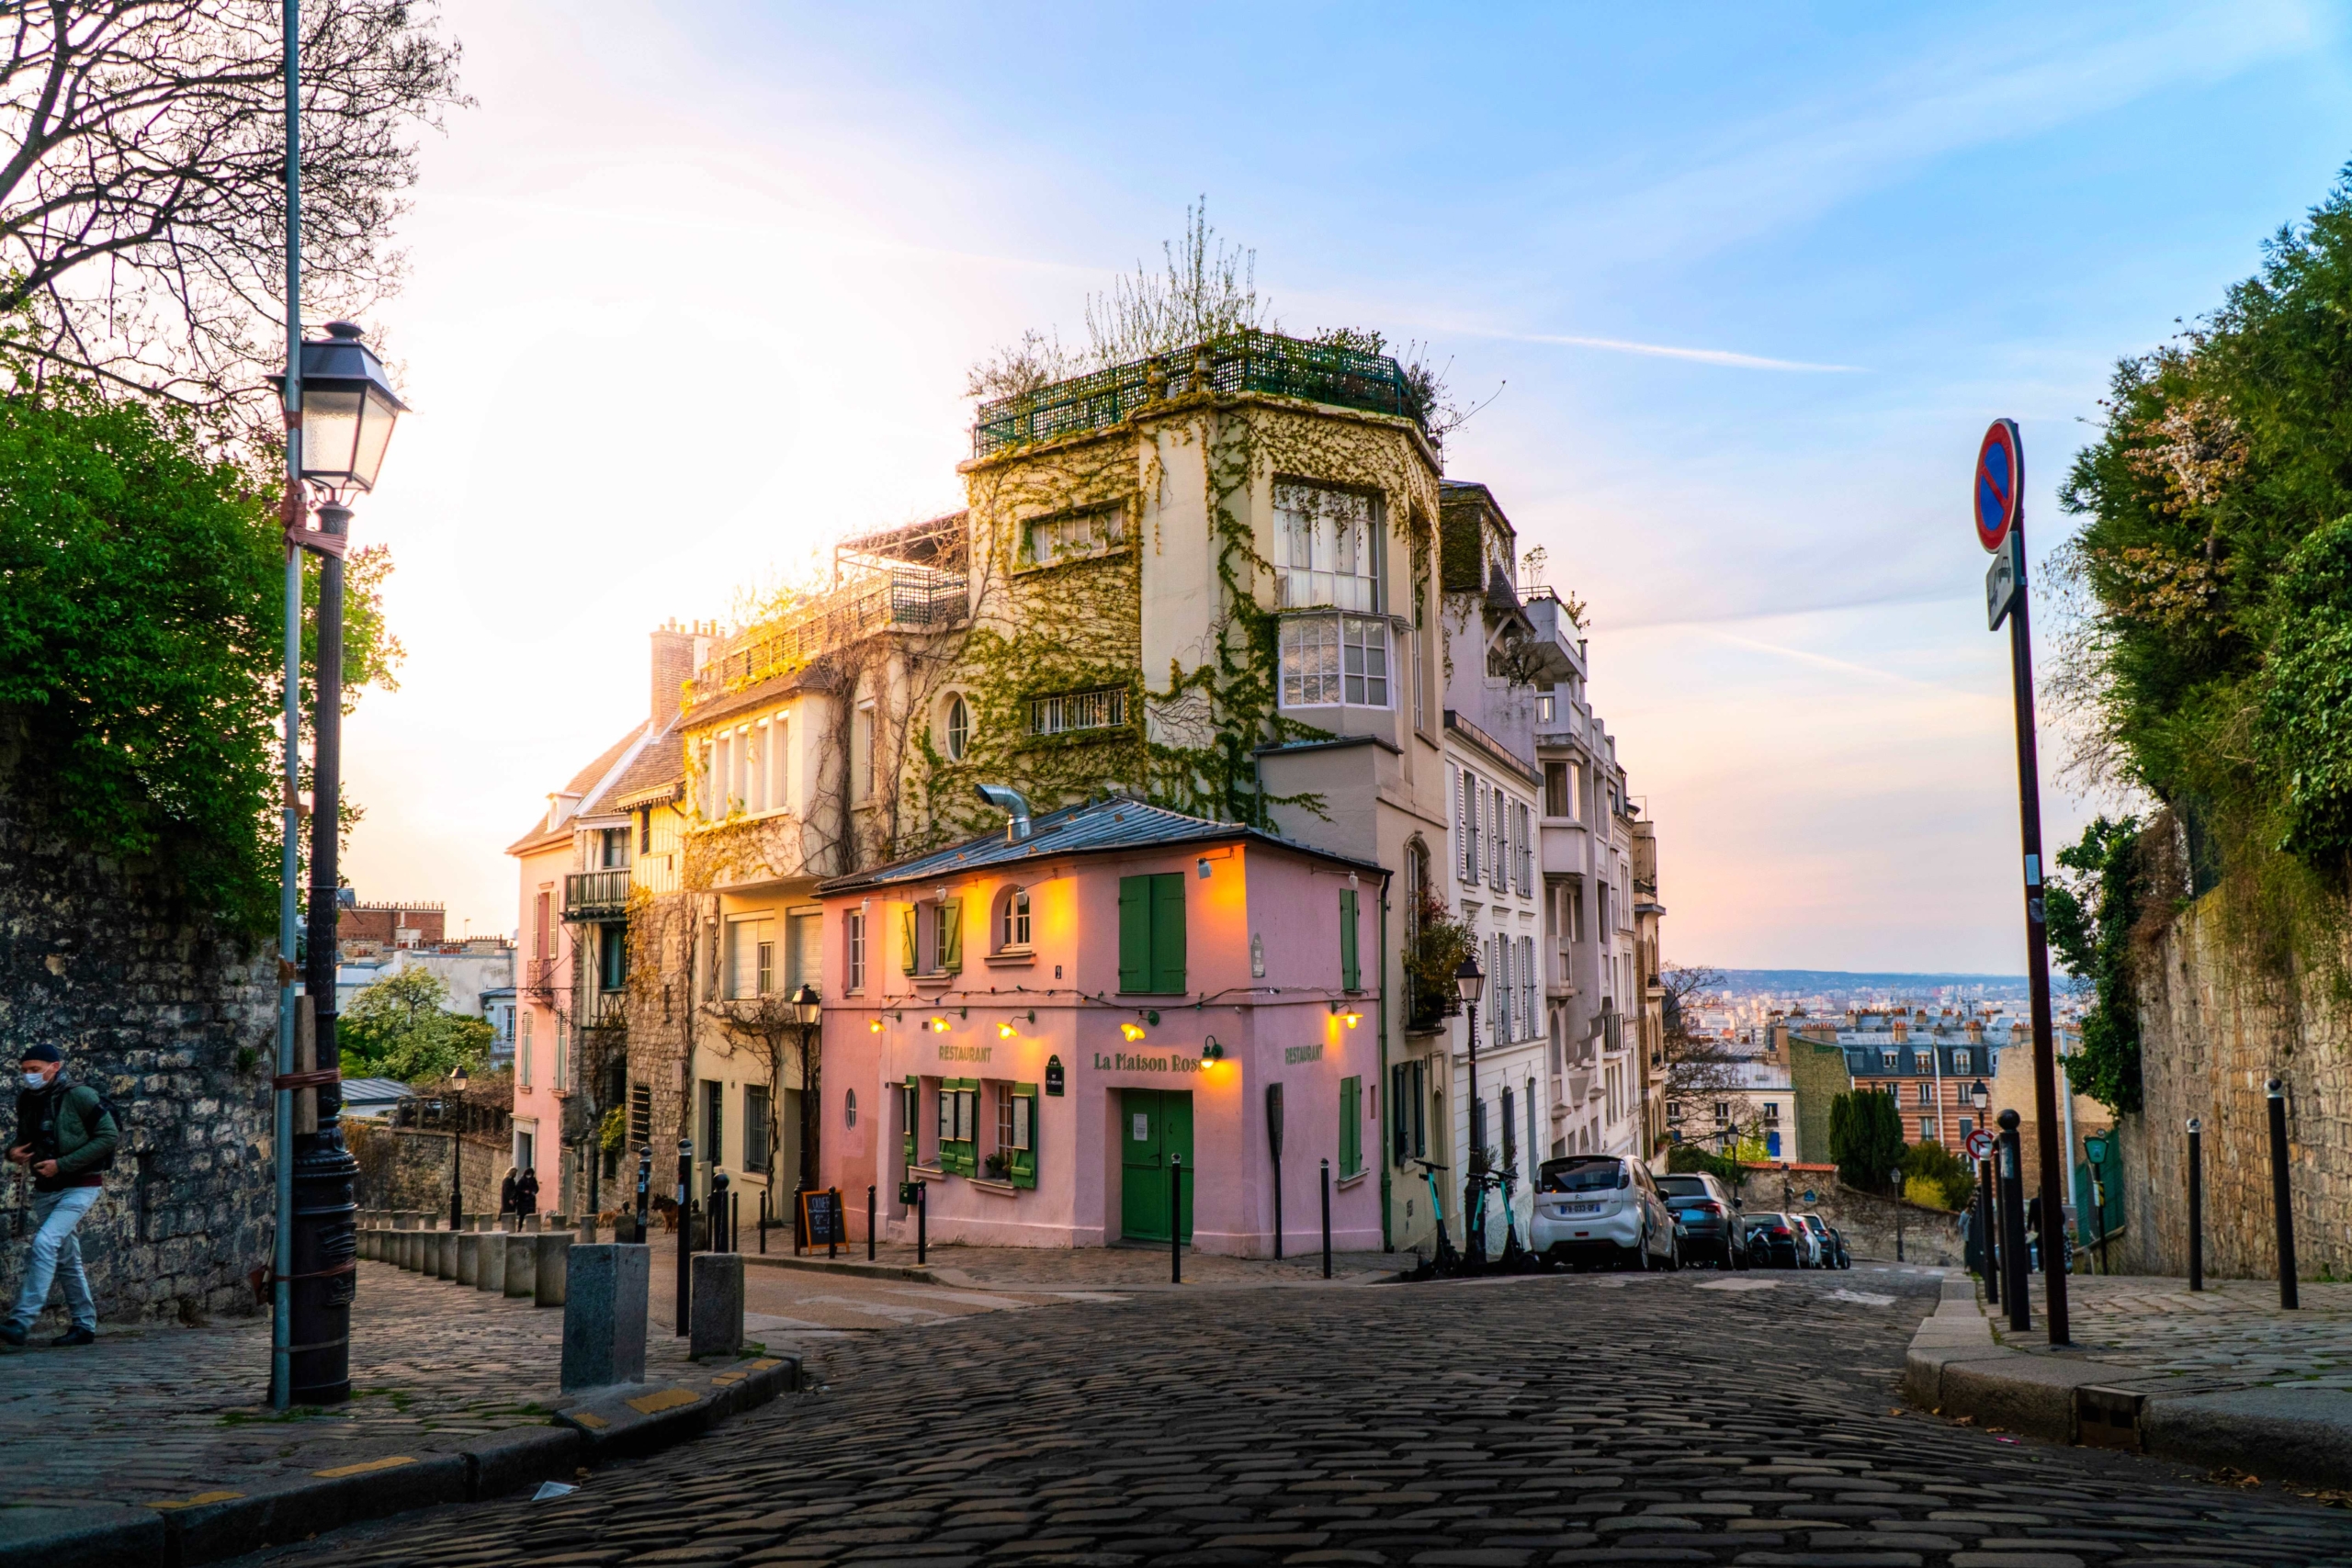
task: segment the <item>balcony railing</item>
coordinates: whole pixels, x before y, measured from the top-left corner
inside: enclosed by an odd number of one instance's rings
[[[1250,330],[1182,350],[1112,367],[980,405],[973,432],[974,456],[1117,424],[1151,403],[1191,393],[1255,391],[1413,419],[1426,429],[1426,415],[1396,359]]]
[[[630,871],[627,867],[570,874],[566,877],[562,919],[570,922],[615,919],[626,916],[630,888]]]
[[[707,664],[695,678],[697,702],[805,665],[820,655],[886,626],[928,627],[953,625],[968,614],[968,581],[965,574],[910,565],[864,573],[771,624],[751,629]]]

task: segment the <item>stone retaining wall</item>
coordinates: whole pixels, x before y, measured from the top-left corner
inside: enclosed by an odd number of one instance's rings
[[[1854,1258],[1893,1262],[1896,1256],[1896,1214],[1900,1210],[1904,1261],[1958,1267],[1963,1261],[1958,1214],[1847,1188],[1832,1173],[1754,1169],[1740,1192],[1747,1213],[1778,1210],[1792,1213],[1815,1213],[1844,1235]],[[1815,1192],[1815,1202],[1803,1200],[1807,1189]]]
[[[346,1121],[344,1124],[345,1142],[361,1168],[355,1185],[356,1201],[362,1210],[413,1210],[444,1215],[448,1209],[450,1173],[449,1133],[437,1129],[395,1128],[375,1121]],[[467,1133],[460,1158],[464,1212],[498,1213],[503,1179],[514,1158],[507,1138],[496,1134]],[[542,1191],[541,1210],[552,1208]]]

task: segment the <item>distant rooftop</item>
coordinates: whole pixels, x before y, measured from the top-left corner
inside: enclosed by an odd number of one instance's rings
[[[1232,393],[1252,391],[1412,419],[1426,434],[1427,419],[1395,358],[1250,329],[1174,352],[1114,367],[979,405],[973,431],[974,457],[986,457],[1000,450],[1116,425],[1152,403],[1197,392]]]

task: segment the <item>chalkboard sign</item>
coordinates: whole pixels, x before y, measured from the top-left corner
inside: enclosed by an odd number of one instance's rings
[[[808,1245],[821,1246],[830,1242],[848,1244],[845,1222],[837,1193],[830,1190],[806,1190],[801,1193],[803,1235]]]

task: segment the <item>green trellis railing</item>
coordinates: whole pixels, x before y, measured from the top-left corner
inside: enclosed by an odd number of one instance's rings
[[[1395,358],[1250,330],[1166,355],[1114,367],[979,406],[973,434],[975,456],[985,457],[1000,450],[1116,424],[1151,403],[1198,391],[1255,391],[1410,418],[1426,427],[1426,419]]]

